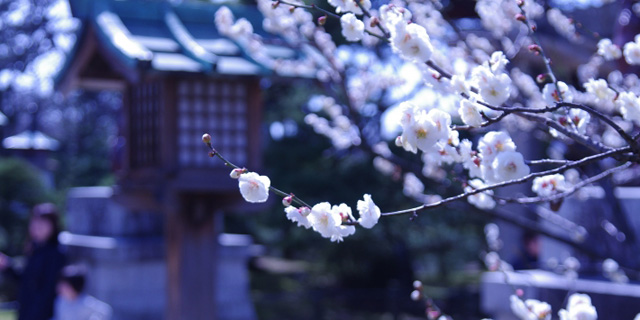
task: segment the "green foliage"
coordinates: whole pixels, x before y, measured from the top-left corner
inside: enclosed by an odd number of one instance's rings
[[[36,169],[29,164],[21,160],[13,158],[0,158],[0,250],[12,255],[21,253],[24,244],[26,231],[26,225],[31,207],[38,203],[52,200],[46,189]]]

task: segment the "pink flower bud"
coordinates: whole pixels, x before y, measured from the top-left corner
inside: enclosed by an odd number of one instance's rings
[[[517,15],[516,13],[515,19],[518,21],[525,22],[526,20],[526,18],[523,14],[519,13]]]
[[[234,179],[237,179],[241,176],[240,175],[247,172],[247,169],[243,168],[242,169],[238,168],[234,169],[233,169],[230,174],[230,177]]]
[[[322,16],[317,19],[318,25],[322,26],[325,25],[327,18],[327,16],[325,15],[323,16]]]
[[[211,137],[208,133],[204,133],[206,134],[203,134],[202,139],[203,142],[208,145],[209,144],[211,143]]]
[[[531,44],[533,45],[529,45],[528,48],[531,52],[533,52],[537,55],[541,53],[542,50],[541,47],[535,44]]]
[[[292,203],[293,199],[293,195],[290,195],[283,198],[282,203],[285,207],[289,207]]]
[[[310,208],[305,206],[306,207],[302,207],[298,209],[300,214],[301,214],[301,215],[306,217],[307,216],[311,213],[311,209]]]

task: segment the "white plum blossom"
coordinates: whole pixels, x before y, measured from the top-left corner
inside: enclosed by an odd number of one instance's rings
[[[480,209],[489,210],[494,208],[496,204],[493,198],[493,192],[491,189],[486,191],[482,192],[471,195],[467,197],[467,201],[471,204]],[[464,189],[465,192],[469,192],[476,189],[482,188],[487,186],[479,179],[475,179],[468,181],[468,185]]]
[[[400,138],[397,140],[397,144],[402,146],[405,150],[416,153],[418,149],[424,152],[428,152],[434,148],[439,140],[447,140],[449,137],[451,120],[450,115],[440,110],[434,109],[427,112],[423,109],[419,109],[410,103],[406,102],[400,105],[402,111],[402,116],[400,121],[403,131]]]
[[[491,131],[484,135],[480,140],[478,144],[478,148],[481,157],[483,161],[492,162],[498,153],[505,151],[515,151],[516,149],[515,144],[509,135],[509,134],[503,131]]]
[[[545,102],[549,106],[555,106],[555,104],[561,101],[568,102],[573,102],[573,95],[571,91],[567,85],[563,81],[558,81],[557,83],[560,90],[556,90],[556,85],[553,83],[549,83],[545,85],[542,91],[542,96]]]
[[[346,13],[340,18],[342,33],[346,40],[351,41],[358,41],[362,39],[364,35],[364,27],[365,29],[364,23],[360,20],[352,13]]]
[[[440,135],[435,124],[431,119],[426,112],[422,111],[415,118],[408,130],[404,130],[402,136],[404,141],[411,145],[416,147],[424,152],[431,150],[437,141]]]
[[[595,79],[590,79],[584,86],[588,93],[593,97],[596,104],[605,103],[611,103],[616,96],[616,94],[608,85],[607,81],[603,79],[593,80]]]
[[[509,61],[506,57],[502,51],[495,51],[497,52],[493,52],[491,56],[489,61],[491,66],[491,70],[495,75],[495,73],[499,73],[504,71],[506,66],[509,62]]]
[[[530,173],[530,168],[525,163],[521,153],[514,151],[506,151],[504,152],[500,152],[492,162],[492,166],[494,173],[494,179],[498,181],[505,181],[512,180],[524,177]]]
[[[460,107],[458,108],[458,112],[462,121],[466,124],[472,127],[479,127],[484,122],[484,118],[482,116],[478,107],[472,102],[466,99],[462,99],[460,102]]]
[[[328,202],[322,202],[313,206],[309,215],[308,218],[311,223],[313,230],[321,234],[321,236],[326,238],[330,238],[337,233],[337,228],[342,222],[340,217],[333,214],[331,206]]]
[[[640,36],[636,34],[635,41],[626,43],[623,48],[623,52],[625,59],[626,62],[631,65],[636,65],[640,64]]]
[[[346,237],[355,233],[355,226],[342,225],[342,222],[348,219],[353,219],[350,207],[345,204],[341,204],[337,206],[332,206],[327,202],[322,202],[313,206],[307,218],[310,223],[313,230],[321,234],[322,237],[326,238],[330,238],[332,242],[341,242],[345,236]]]
[[[590,120],[590,114],[586,111],[581,109],[573,108],[569,110],[568,115],[557,115],[557,119],[560,124],[567,129],[573,131],[575,127],[578,133],[582,134],[586,133],[587,126]],[[551,128],[549,131],[554,137],[561,136],[556,130]]]
[[[431,57],[433,53],[433,48],[431,44],[430,39],[425,29],[420,25],[413,23],[408,25],[401,21],[392,25],[395,27],[391,29],[391,43],[393,50],[399,54],[404,59],[420,63],[428,61]]]
[[[436,129],[436,135],[438,140],[446,140],[450,138],[450,134],[451,132],[450,128],[451,124],[451,116],[447,113],[441,110],[437,109],[430,109],[427,115],[435,125]]]
[[[411,21],[412,15],[411,11],[405,8],[396,5],[392,5],[384,4],[379,9],[381,23],[388,29],[393,32],[396,24],[407,24]]]
[[[510,95],[511,80],[509,76],[505,73],[494,74],[488,66],[484,65],[480,65],[473,70],[473,76],[477,84],[482,100],[490,105],[499,106],[506,102]]]
[[[371,4],[370,0],[329,0],[328,3],[336,8],[335,13],[352,12],[359,15],[363,14],[363,12],[356,2],[357,1],[367,10],[371,9]]]
[[[606,60],[614,60],[618,59],[623,55],[620,49],[617,45],[613,44],[611,40],[607,38],[603,38],[597,43],[598,49],[597,53],[602,56]]]
[[[287,219],[291,220],[293,222],[297,222],[297,226],[301,226],[306,228],[307,229],[311,228],[311,223],[307,217],[309,213],[308,213],[306,209],[301,208],[297,208],[293,206],[289,206],[284,209]]]
[[[632,121],[636,123],[636,125],[640,125],[640,99],[634,93],[630,92],[621,92],[615,102],[617,107],[625,120]]]
[[[261,176],[254,172],[247,172],[249,173],[244,173],[238,178],[239,182],[239,187],[241,194],[246,201],[252,203],[258,203],[265,202],[268,198],[269,192],[269,188],[271,183],[269,178],[266,176]]]
[[[555,175],[550,175],[538,177],[533,180],[532,191],[542,197],[548,197],[557,193],[564,192],[567,188],[564,176],[559,174],[553,174]]]
[[[451,79],[450,80],[450,85],[453,91],[458,94],[463,94],[470,95],[470,88],[466,81],[465,80],[464,76],[458,75],[453,75]]]
[[[362,227],[369,229],[376,225],[381,215],[381,212],[378,206],[376,206],[369,194],[364,194],[364,199],[357,202],[357,209],[359,213],[359,217],[358,222]]]
[[[533,299],[527,299],[526,301],[522,301],[520,298],[515,295],[510,295],[510,304],[512,312],[521,320],[550,320],[552,311],[551,307],[548,303]]]
[[[349,219],[354,220],[352,215],[352,211],[350,207],[343,203],[341,204],[332,206],[332,212],[333,216],[339,219],[340,223],[335,229],[333,234],[331,236],[331,242],[339,242],[343,241],[343,238],[355,233],[355,226],[349,225],[342,225],[342,221]]]
[[[597,320],[597,312],[595,308],[591,303],[590,297],[586,294],[574,293],[569,297],[566,310],[562,308],[558,313],[560,320]]]

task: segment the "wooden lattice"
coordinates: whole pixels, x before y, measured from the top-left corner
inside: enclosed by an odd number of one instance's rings
[[[202,156],[203,152],[201,137],[204,132],[209,132],[212,137],[212,142],[216,149],[224,155],[231,161],[239,165],[245,165],[247,161],[248,140],[247,95],[247,85],[239,81],[193,81],[183,80],[178,83],[177,107],[178,111],[178,161],[181,167],[216,167],[224,165],[219,161],[214,161]]]

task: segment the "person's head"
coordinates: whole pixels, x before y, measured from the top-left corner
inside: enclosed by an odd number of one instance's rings
[[[63,268],[62,273],[60,279],[58,283],[58,292],[64,299],[71,300],[75,300],[79,295],[83,293],[85,285],[86,277],[86,271],[84,267],[76,265],[70,265]]]
[[[57,243],[59,231],[58,214],[55,205],[51,203],[44,203],[34,206],[29,224],[29,236],[32,241],[37,244],[52,243]]]

